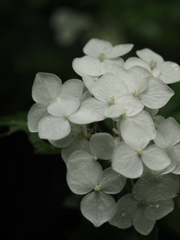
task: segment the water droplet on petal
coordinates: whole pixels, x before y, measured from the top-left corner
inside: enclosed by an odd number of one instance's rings
[[[124,210],[121,214],[122,218],[123,217],[127,214],[126,213]]]
[[[159,208],[160,205],[158,204],[156,204],[156,208]]]

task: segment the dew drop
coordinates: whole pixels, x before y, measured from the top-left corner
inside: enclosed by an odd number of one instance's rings
[[[156,208],[159,208],[160,205],[158,204],[156,204]]]
[[[124,210],[121,214],[122,218],[123,217],[127,214],[126,213]]]

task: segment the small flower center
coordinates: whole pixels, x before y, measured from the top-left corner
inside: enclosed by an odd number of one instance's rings
[[[154,174],[156,181],[158,181],[163,178],[163,175],[159,172],[155,174]]]
[[[56,98],[56,96],[52,97],[50,97],[50,103],[52,103]]]
[[[98,158],[96,156],[92,156],[92,159],[96,161],[97,161]]]
[[[102,54],[99,54],[98,58],[100,62],[104,61],[106,58],[104,53],[100,53]]]
[[[149,64],[152,70],[156,67],[157,64],[158,63],[153,60],[151,60]]]
[[[143,150],[139,150],[137,151],[138,155],[141,155],[142,151]]]
[[[108,101],[109,106],[110,105],[114,105],[114,100],[115,102],[114,97],[111,97]]]
[[[142,200],[138,202],[140,206],[141,205],[143,207],[147,207],[149,204],[147,200],[145,199]]]
[[[140,97],[141,93],[141,91],[139,90],[135,91],[137,90],[135,90],[133,95],[136,97]]]
[[[94,80],[95,83],[98,79],[98,77],[95,77]]]
[[[97,186],[93,189],[96,191],[100,191],[100,187],[98,186]]]

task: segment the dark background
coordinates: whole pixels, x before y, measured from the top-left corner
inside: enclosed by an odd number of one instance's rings
[[[22,112],[26,115],[33,103],[31,91],[36,72],[47,72],[56,74],[64,81],[73,78],[79,78],[73,70],[71,65],[74,58],[83,56],[82,48],[90,38],[98,38],[110,41],[114,44],[133,43],[134,47],[132,51],[124,57],[125,59],[131,56],[135,56],[135,51],[144,48],[149,48],[161,55],[167,61],[172,61],[180,64],[180,1],[173,0],[169,1],[145,0],[147,1],[133,0],[124,1],[118,0],[88,0],[84,1],[56,0],[0,0],[0,64],[1,72],[0,81],[1,85],[0,90],[1,111],[0,116],[11,116],[12,120],[17,112]],[[94,228],[92,224],[83,218],[78,207],[81,197],[74,197],[70,192],[66,183],[66,167],[59,155],[55,154],[34,154],[34,148],[28,139],[28,135],[22,131],[17,131],[11,135],[0,138],[0,142],[2,151],[0,172],[1,176],[1,208],[0,217],[3,221],[2,228],[3,240],[8,239],[39,239],[47,237],[49,239],[110,239],[113,231],[115,239],[127,239],[123,237],[128,235],[128,229],[125,235],[119,230],[106,224],[98,229]],[[171,85],[176,94],[160,113],[166,117],[173,116],[180,122],[180,111],[179,107],[180,97],[180,82]],[[172,227],[167,227],[161,219],[158,223],[159,230],[159,238],[163,239],[170,234],[172,239],[179,239],[178,235]],[[0,130],[2,134],[9,130],[3,126]],[[177,225],[180,229],[180,224],[177,219]],[[165,218],[166,223],[171,220]]]

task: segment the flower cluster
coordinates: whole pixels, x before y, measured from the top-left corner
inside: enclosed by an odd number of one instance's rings
[[[149,49],[137,50],[137,57],[131,57],[125,61],[120,57],[132,50],[133,44],[121,44],[113,47],[109,42],[97,39],[91,39],[83,49],[85,56],[73,60],[73,69],[83,80],[71,79],[63,83],[56,75],[47,73],[37,73],[32,90],[32,96],[35,102],[28,114],[28,127],[31,132],[38,132],[40,138],[46,139],[54,146],[62,149],[62,157],[67,167],[67,182],[70,189],[76,194],[85,195],[81,202],[81,213],[97,227],[108,221],[112,225],[122,229],[132,226],[141,234],[148,235],[154,227],[155,222],[173,210],[174,206],[173,198],[179,193],[180,155],[180,127],[176,120],[171,117],[166,119],[157,114],[159,109],[166,105],[170,98],[174,95],[174,91],[167,85],[175,82],[180,81],[180,68],[176,63],[165,61],[161,56]],[[102,124],[110,119],[112,126],[109,132],[103,130]],[[125,195],[120,193],[123,188]]]

